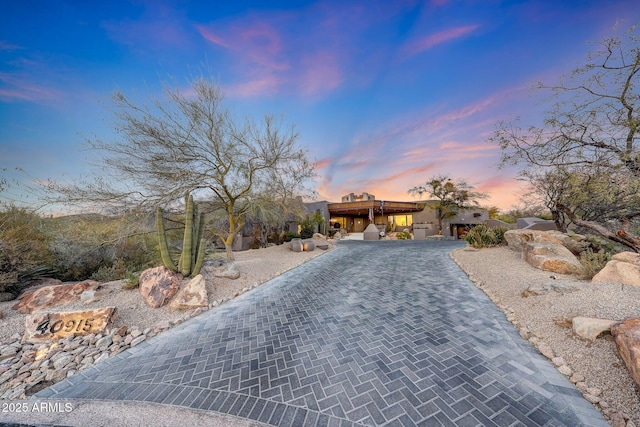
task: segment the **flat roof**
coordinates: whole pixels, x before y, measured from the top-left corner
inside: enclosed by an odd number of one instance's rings
[[[329,212],[333,215],[368,215],[369,209],[373,209],[374,213],[379,214],[383,212],[390,214],[397,213],[414,212],[423,211],[426,202],[402,202],[392,201],[370,200],[362,201],[336,203],[330,203],[327,205]],[[384,202],[384,206],[381,206],[381,202]]]

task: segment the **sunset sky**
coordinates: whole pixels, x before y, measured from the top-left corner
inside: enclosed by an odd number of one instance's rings
[[[592,47],[586,43],[610,35],[617,20],[624,20],[621,29],[640,22],[639,0],[501,0],[225,1],[42,1],[3,1],[0,16],[0,170],[3,177],[25,180],[14,168],[23,168],[31,181],[70,180],[90,172],[82,146],[83,137],[115,138],[109,98],[115,90],[151,96],[160,95],[160,80],[172,76],[182,81],[205,68],[210,71],[225,92],[228,104],[236,114],[259,118],[265,113],[280,113],[299,130],[301,143],[317,163],[319,200],[339,201],[344,194],[368,192],[387,200],[411,200],[407,190],[440,173],[463,179],[491,196],[485,203],[507,210],[515,205],[524,190],[513,169],[498,170],[499,149],[487,142],[498,121],[521,117],[524,124],[539,124],[546,104],[529,89],[537,80],[555,84],[560,76],[581,64]],[[1,197],[19,198],[15,189]]]

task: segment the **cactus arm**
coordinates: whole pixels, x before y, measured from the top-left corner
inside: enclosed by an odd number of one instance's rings
[[[200,240],[198,247],[198,252],[194,267],[191,276],[194,277],[199,274],[203,265],[204,260],[206,253],[206,240],[203,236]]]
[[[200,216],[197,205],[194,202],[193,213],[192,239],[191,254],[191,263],[192,269],[195,264],[197,256],[197,252],[199,243],[199,236]]]
[[[190,275],[192,264],[192,257],[191,253],[192,251],[193,229],[193,200],[192,196],[189,196],[186,208],[184,237],[182,253],[182,267],[181,274],[186,277]]]
[[[164,228],[162,209],[159,206],[157,209],[156,221],[156,225],[158,237],[159,247],[162,261],[165,267],[173,271],[177,270],[176,269],[175,265],[170,257],[166,235]]]

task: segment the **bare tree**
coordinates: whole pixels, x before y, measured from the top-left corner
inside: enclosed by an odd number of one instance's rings
[[[442,224],[443,220],[453,217],[462,209],[478,206],[478,200],[486,198],[487,194],[473,191],[474,187],[462,180],[453,181],[448,175],[441,175],[433,177],[423,185],[417,186],[410,189],[407,193],[421,197],[426,193],[431,197],[435,197],[439,202],[432,207],[436,210],[438,222],[438,235],[442,235]]]
[[[185,91],[164,86],[164,99],[141,104],[121,92],[116,92],[112,99],[116,122],[115,129],[122,138],[114,142],[94,138],[87,141],[89,148],[100,153],[99,163],[101,176],[93,181],[85,181],[69,186],[52,183],[50,189],[63,193],[65,202],[90,202],[102,207],[119,208],[137,206],[149,211],[160,205],[170,205],[181,199],[185,191],[189,191],[215,214],[221,214],[225,220],[209,224],[211,232],[223,242],[229,258],[233,258],[231,249],[234,238],[244,225],[246,218],[266,196],[273,199],[288,199],[293,194],[301,194],[308,191],[307,185],[314,174],[314,165],[308,160],[306,151],[298,146],[298,134],[293,126],[284,126],[282,118],[266,114],[260,123],[247,119],[237,120],[224,105],[220,88],[212,81],[201,77],[192,81],[189,90]]]
[[[538,89],[550,91],[552,103],[541,127],[531,126],[525,130],[519,127],[518,120],[498,123],[496,132],[490,140],[502,148],[502,164],[518,164],[524,167],[522,174],[543,195],[556,220],[563,216],[575,223],[611,237],[636,251],[640,249],[638,238],[630,231],[630,225],[640,214],[640,201],[637,195],[640,179],[640,39],[636,33],[636,26],[631,26],[621,38],[616,35],[603,39],[598,48],[588,56],[586,64],[564,77],[555,85],[538,84]]]

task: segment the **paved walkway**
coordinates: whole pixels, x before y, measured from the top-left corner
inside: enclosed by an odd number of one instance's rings
[[[36,394],[37,398],[76,399],[152,402],[218,412],[277,426],[423,425],[428,426],[607,426],[603,418],[553,366],[517,334],[516,330],[450,259],[447,253],[462,245],[458,242],[383,241],[379,242],[341,242],[337,249],[311,261],[234,300]]]

